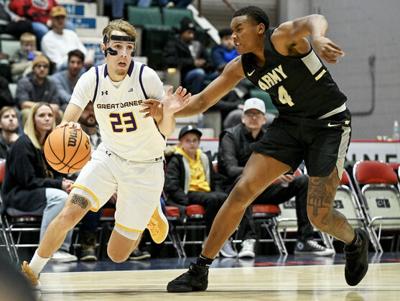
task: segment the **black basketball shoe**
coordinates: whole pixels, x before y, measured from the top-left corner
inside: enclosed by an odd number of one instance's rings
[[[365,231],[360,229],[356,229],[355,232],[358,237],[356,242],[352,246],[346,245],[344,249],[346,259],[345,270],[345,278],[348,285],[353,286],[357,285],[363,278],[366,274],[368,269],[368,239],[367,235]]]
[[[209,266],[204,266],[198,265],[192,262],[188,271],[179,276],[175,279],[168,283],[167,288],[167,292],[183,292],[202,291],[206,291],[208,284],[208,274]]]

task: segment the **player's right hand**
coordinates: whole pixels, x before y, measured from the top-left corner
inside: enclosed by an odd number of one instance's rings
[[[67,122],[68,121],[62,121],[58,126],[57,124],[57,128],[67,127],[72,128],[80,129],[81,127],[81,125],[79,123],[71,121]]]
[[[327,62],[330,63],[337,63],[338,59],[344,56],[345,54],[343,50],[336,44],[328,38],[327,37],[319,36],[321,37],[313,38],[312,42],[312,46],[319,56]]]

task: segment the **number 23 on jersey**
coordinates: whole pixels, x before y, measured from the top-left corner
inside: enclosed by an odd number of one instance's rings
[[[133,112],[126,112],[122,113],[110,113],[109,115],[112,128],[114,132],[119,133],[126,131],[127,132],[131,132],[136,130],[137,126],[136,121],[134,117]]]

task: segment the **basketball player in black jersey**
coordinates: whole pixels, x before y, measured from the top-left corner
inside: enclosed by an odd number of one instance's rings
[[[236,48],[241,56],[227,64],[222,74],[200,93],[192,96],[189,105],[176,115],[181,116],[193,115],[206,111],[234,87],[239,81],[246,77],[256,86],[269,93],[280,114],[269,128],[264,137],[254,145],[253,152],[239,180],[216,217],[202,252],[196,263],[191,264],[189,270],[168,284],[167,291],[174,292],[201,291],[207,288],[209,266],[226,240],[234,232],[242,218],[245,210],[259,194],[279,176],[295,170],[304,159],[310,179],[309,183],[307,206],[308,217],[314,226],[344,242],[346,258],[345,277],[350,286],[358,285],[368,270],[368,240],[365,232],[361,230],[353,230],[344,216],[333,208],[333,201],[343,170],[343,164],[350,139],[351,123],[350,114],[345,105],[346,97],[338,88],[321,59],[329,63],[336,63],[344,54],[340,47],[325,36],[328,25],[326,19],[320,15],[312,15],[283,23],[274,29],[269,29],[269,20],[264,11],[257,7],[251,6],[236,11],[231,22],[232,34]],[[157,114],[156,104],[149,102],[146,111],[152,115]]]

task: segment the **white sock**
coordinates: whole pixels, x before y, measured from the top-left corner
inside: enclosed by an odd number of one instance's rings
[[[30,267],[34,273],[38,276],[43,269],[45,265],[46,265],[50,258],[44,258],[38,255],[37,250],[36,250],[29,264]]]

